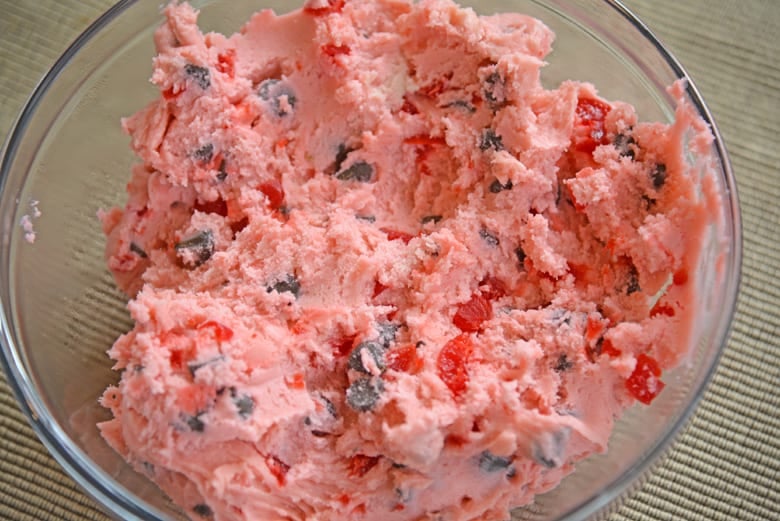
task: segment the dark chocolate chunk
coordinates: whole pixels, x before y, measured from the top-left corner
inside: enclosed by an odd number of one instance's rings
[[[364,366],[362,357],[365,351],[373,359],[379,369],[383,372],[386,367],[385,356],[385,348],[377,342],[365,341],[357,345],[350,354],[348,361],[349,368],[370,375],[370,371]]]
[[[492,193],[498,193],[504,190],[510,190],[513,188],[513,184],[511,180],[509,180],[503,184],[496,178],[490,185],[489,190]]]
[[[348,405],[353,409],[359,412],[366,412],[372,410],[376,405],[379,400],[384,389],[381,379],[373,379],[369,377],[361,377],[353,382],[346,391],[346,400]]]
[[[631,269],[629,270],[627,287],[626,294],[629,295],[642,290],[639,283],[639,276],[637,270],[635,266],[631,266]]]
[[[255,401],[250,395],[246,394],[242,394],[240,395],[232,393],[232,401],[237,410],[238,414],[241,418],[245,419],[251,416],[255,408]]]
[[[479,145],[481,150],[486,151],[492,148],[497,151],[503,150],[504,146],[503,141],[501,136],[495,133],[494,129],[486,128],[483,133]]]
[[[336,178],[343,181],[347,181],[352,180],[360,182],[369,182],[372,180],[374,173],[374,167],[365,161],[360,160],[352,164],[352,165],[336,174]]]
[[[628,157],[633,160],[635,156],[634,148],[631,146],[636,144],[634,138],[630,135],[621,133],[616,135],[613,144],[619,152],[620,157]]]
[[[182,262],[186,267],[191,268],[200,266],[211,258],[215,249],[215,244],[212,231],[207,229],[200,232],[198,234],[176,244],[175,248]]]
[[[532,450],[532,457],[536,462],[549,469],[558,467],[562,464],[566,446],[568,442],[570,434],[570,429],[565,428],[553,433],[548,433],[543,435],[533,443]]]
[[[379,322],[377,325],[377,329],[379,333],[378,340],[385,349],[389,348],[389,347],[395,340],[397,333],[400,328],[400,325],[390,322]]]
[[[500,243],[498,237],[489,231],[483,228],[479,232],[480,237],[491,247],[497,247]]]
[[[440,222],[443,216],[439,215],[430,215],[423,217],[421,220],[421,224],[426,225],[424,224],[432,223],[436,224]]]
[[[508,469],[512,463],[511,459],[506,457],[498,456],[487,450],[486,450],[481,453],[479,460],[479,467],[484,471],[490,473]]]
[[[359,220],[364,221],[369,223],[373,223],[376,222],[376,217],[372,215],[356,215],[355,217]]]
[[[260,98],[269,103],[275,114],[279,117],[283,117],[289,114],[286,107],[282,107],[282,98],[285,97],[290,108],[294,109],[298,101],[296,95],[289,85],[278,79],[266,79],[260,85],[258,91]]]
[[[651,174],[651,178],[653,186],[656,190],[661,188],[665,183],[667,176],[667,169],[665,164],[657,164],[653,170]]]
[[[514,251],[515,254],[519,264],[522,269],[524,266],[524,262],[526,258],[526,254],[521,246],[518,246]]]
[[[192,509],[194,513],[201,517],[205,518],[209,518],[213,517],[213,512],[211,508],[205,504],[202,503],[194,505]]]
[[[210,72],[208,68],[203,67],[192,64],[186,64],[184,68],[186,74],[195,81],[202,90],[207,90],[210,86]]]
[[[456,100],[445,105],[444,104],[444,108],[457,108],[462,109],[470,113],[476,112],[476,107],[470,103],[464,100]]]
[[[344,143],[339,144],[337,152],[333,169],[334,172],[339,172],[347,158],[349,153],[353,151],[354,149],[347,147]]]
[[[210,143],[202,146],[193,152],[193,158],[202,163],[207,163],[211,161],[213,157],[214,151],[214,145]]]
[[[129,248],[129,250],[144,259],[148,257],[147,253],[137,244],[135,242],[131,242]]]
[[[506,100],[502,92],[505,85],[504,80],[500,74],[496,70],[485,79],[485,85],[483,91],[485,101],[486,100],[493,110],[498,109],[506,103]]]
[[[192,362],[188,363],[188,367],[190,374],[194,377],[196,372],[200,369],[207,366],[211,365],[224,360],[224,356],[221,355],[201,362]]]
[[[562,372],[566,371],[570,369],[574,366],[574,363],[568,359],[568,356],[564,353],[558,357],[553,369],[557,372]]]
[[[186,415],[185,420],[187,425],[191,431],[200,433],[204,432],[205,424],[201,418],[202,412],[194,416]]]
[[[288,274],[284,279],[277,282],[267,288],[268,293],[275,291],[278,293],[288,292],[293,294],[295,298],[298,298],[300,294],[300,284],[296,277],[292,274]]]
[[[222,182],[227,178],[228,174],[226,170],[226,163],[225,159],[222,159],[218,167],[218,172],[216,176],[217,180],[221,182]]]

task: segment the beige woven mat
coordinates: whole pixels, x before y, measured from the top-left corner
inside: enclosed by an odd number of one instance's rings
[[[649,480],[609,519],[639,521],[780,520],[780,276],[780,42],[780,0],[625,0],[688,68],[715,116],[730,151],[741,194],[745,236],[745,255],[742,291],[732,337],[712,385],[691,423]],[[111,4],[111,0],[0,0],[0,139],[4,139],[18,110],[35,83],[74,37]],[[41,446],[19,410],[2,374],[0,374],[0,520],[104,520],[108,519],[64,473]]]

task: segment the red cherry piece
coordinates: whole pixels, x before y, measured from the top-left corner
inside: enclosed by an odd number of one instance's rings
[[[637,356],[635,369],[626,381],[626,387],[631,395],[639,401],[645,404],[650,404],[657,395],[661,392],[665,385],[659,378],[661,375],[661,369],[656,360],[646,354],[642,353]]]
[[[231,340],[234,334],[233,330],[216,321],[208,321],[196,327],[199,330],[211,330],[215,338],[219,343]]]
[[[280,459],[273,455],[269,455],[265,457],[266,464],[274,477],[275,477],[279,486],[284,486],[286,481],[286,475],[290,468],[291,467],[280,460]]]
[[[358,454],[349,459],[349,475],[352,477],[362,477],[372,469],[379,461],[379,457],[374,457]]]
[[[272,209],[277,209],[283,205],[285,197],[284,189],[283,188],[282,183],[275,179],[271,179],[258,185],[258,189],[267,197],[269,205]]]
[[[404,372],[415,373],[422,369],[423,362],[417,353],[417,348],[411,344],[407,344],[391,351],[386,354],[386,365],[388,369]]]
[[[344,45],[326,44],[321,46],[321,51],[326,55],[331,57],[335,57],[338,55],[347,55],[351,53],[351,49],[348,45]]]
[[[235,72],[234,68],[235,62],[235,49],[230,49],[222,53],[218,54],[217,61],[216,69],[220,72],[227,74],[230,78],[234,78]]]
[[[313,16],[323,16],[328,14],[341,12],[345,4],[345,0],[328,0],[327,5],[320,7],[316,7],[304,6],[303,11],[304,13],[309,14]]]
[[[576,118],[573,139],[574,149],[584,152],[592,153],[595,148],[599,145],[608,143],[605,125],[605,118],[611,109],[610,105],[597,99],[591,98],[579,98],[575,112]]]
[[[490,300],[484,295],[474,294],[469,301],[459,305],[453,319],[454,325],[465,332],[475,332],[480,330],[484,322],[492,318],[492,306]]]
[[[214,201],[202,202],[198,202],[194,205],[194,209],[201,212],[211,214],[217,214],[224,217],[228,216],[228,206],[225,200],[221,198],[219,198]]]
[[[482,295],[491,300],[492,300],[506,296],[508,292],[506,285],[503,281],[493,276],[487,276],[481,281],[479,285],[482,292]]]
[[[390,229],[386,228],[380,228],[383,232],[387,234],[388,240],[395,240],[400,239],[406,244],[410,243],[408,242],[415,236],[408,233],[397,230]]]
[[[443,137],[434,137],[422,134],[408,137],[404,139],[404,144],[417,145],[423,145],[427,146],[440,145],[444,145],[447,143]]]
[[[464,392],[467,386],[469,379],[467,365],[470,357],[474,349],[473,343],[469,335],[463,334],[450,340],[441,350],[437,358],[437,373],[439,377],[448,387],[454,396],[458,396]]]
[[[602,344],[601,349],[601,354],[605,354],[611,358],[615,358],[621,355],[621,351],[619,349],[615,348],[613,344],[610,339],[605,338]]]

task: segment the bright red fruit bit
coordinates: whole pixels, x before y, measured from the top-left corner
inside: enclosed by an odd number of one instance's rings
[[[213,333],[216,340],[221,343],[221,342],[228,341],[232,338],[234,334],[233,330],[229,328],[218,322],[211,320],[213,321],[208,321],[198,326],[197,330],[205,330],[210,329]]]
[[[465,390],[469,380],[467,365],[474,348],[472,339],[467,335],[463,334],[454,338],[445,344],[439,353],[437,360],[437,374],[455,396],[459,396]]]
[[[340,12],[343,8],[346,0],[328,0],[326,4],[319,7],[313,7],[312,4],[321,3],[314,0],[314,1],[307,2],[302,11],[313,16],[323,16],[328,14]]]
[[[355,340],[356,336],[353,335],[349,336],[345,336],[338,338],[331,342],[333,353],[335,357],[341,357],[346,356],[351,352],[354,345]]]
[[[222,53],[218,54],[216,67],[218,71],[227,74],[230,78],[234,78],[235,51],[234,49],[230,49]]]
[[[621,352],[619,349],[615,348],[610,339],[604,339],[601,348],[601,353],[605,354],[611,358],[615,358],[620,356]]]
[[[260,184],[257,188],[268,198],[269,206],[273,209],[277,209],[284,204],[285,194],[281,182],[275,179],[271,179]]]
[[[290,468],[291,467],[280,460],[280,459],[273,455],[269,455],[265,457],[266,463],[269,469],[276,479],[280,487],[285,485],[286,479],[286,475]]]
[[[321,49],[324,54],[331,57],[334,57],[338,55],[347,55],[351,53],[351,49],[348,45],[344,45],[326,44],[321,46]]]
[[[408,137],[404,139],[404,144],[417,145],[424,145],[428,146],[439,145],[444,145],[447,143],[443,137],[434,137],[424,134],[420,134],[422,135],[417,135]]]
[[[481,281],[479,285],[482,291],[482,295],[491,300],[492,300],[506,296],[508,292],[506,285],[503,281],[493,276],[487,276]]]
[[[479,331],[483,323],[492,318],[492,308],[491,301],[484,295],[474,294],[468,302],[460,304],[453,318],[454,325],[465,332],[474,332]]]
[[[597,99],[591,98],[579,98],[575,112],[576,116],[573,142],[575,149],[585,152],[591,153],[597,146],[608,142],[606,134],[605,119],[611,108],[608,104]]]
[[[213,201],[203,202],[196,202],[194,206],[194,210],[209,214],[217,214],[224,217],[228,216],[228,206],[226,200],[219,198]]]
[[[635,368],[631,375],[626,381],[626,387],[631,395],[639,401],[645,404],[650,404],[657,395],[661,392],[665,385],[659,378],[661,375],[661,370],[656,360],[643,353],[638,355]]]
[[[650,316],[653,317],[661,315],[671,317],[675,316],[675,309],[671,305],[658,301],[650,311]]]
[[[349,464],[349,475],[353,477],[362,477],[378,463],[380,457],[372,457],[361,454],[357,454],[350,459]]]
[[[380,228],[380,230],[387,234],[388,240],[394,240],[398,239],[402,240],[407,245],[414,236],[408,233],[402,231],[385,228]]]
[[[417,349],[413,344],[408,344],[388,352],[386,358],[386,364],[389,369],[404,372],[415,373],[422,369],[423,362],[417,353]]]

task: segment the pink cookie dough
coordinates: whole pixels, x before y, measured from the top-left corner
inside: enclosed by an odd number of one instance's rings
[[[650,403],[664,387],[662,372],[678,364],[689,349],[696,295],[695,275],[704,236],[714,216],[707,173],[712,133],[684,100],[682,83],[670,87],[679,104],[672,125],[639,122],[631,105],[601,99],[591,84],[567,81],[551,91],[541,87],[540,72],[555,37],[541,22],[516,13],[482,17],[447,0],[311,0],[300,10],[280,16],[261,10],[233,37],[199,31],[196,11],[185,2],[165,7],[166,22],[156,31],[153,81],[162,95],[123,123],[139,162],[132,171],[126,206],[101,213],[108,265],[129,301],[134,327],[109,350],[122,379],[101,398],[114,417],[98,426],[107,442],[159,486],[195,520],[505,520],[509,510],[556,486],[582,458],[605,451],[615,418],[636,402]]]

